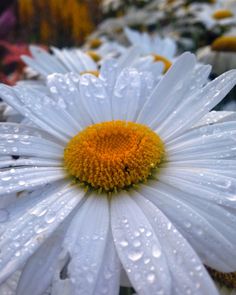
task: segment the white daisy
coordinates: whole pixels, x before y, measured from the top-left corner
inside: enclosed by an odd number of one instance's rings
[[[112,63],[116,63],[117,68],[121,69],[130,66],[134,67],[138,70],[145,70],[151,72],[155,76],[159,76],[161,72],[163,66],[159,63],[154,64],[151,59],[145,59],[145,62],[139,59],[139,51],[137,47],[133,47],[123,52],[121,56],[115,60],[109,59],[113,61],[104,61],[99,66],[91,57],[79,50],[69,50],[65,49],[61,50],[53,47],[54,55],[50,54],[44,50],[38,47],[34,46],[30,46],[30,50],[33,58],[26,56],[22,56],[22,58],[27,65],[31,67],[41,75],[45,79],[49,75],[53,73],[60,73],[64,74],[70,72],[81,74],[88,73],[86,72],[93,73],[99,76],[100,67],[106,68],[110,62]],[[103,47],[104,53],[105,56],[105,50]],[[103,66],[104,62],[106,64]]]
[[[180,57],[154,89],[135,68],[125,68],[117,75],[117,69],[111,64],[102,70],[98,78],[93,75],[57,74],[49,76],[47,82],[51,96],[20,86],[10,87],[1,85],[0,94],[7,102],[29,118],[38,128],[11,123],[1,123],[0,128],[1,177],[0,184],[0,194],[8,198],[1,210],[0,239],[0,281],[3,282],[18,269],[24,268],[18,284],[18,295],[41,295],[52,283],[52,294],[119,294],[121,264],[125,270],[132,285],[138,294],[178,294],[213,295],[218,293],[201,262],[219,271],[228,272],[236,270],[236,262],[235,169],[235,142],[236,126],[234,113],[224,119],[222,114],[210,116],[199,122],[230,90],[236,82],[236,71],[231,71],[206,84],[210,66],[195,67],[196,59],[192,54],[186,53]],[[14,193],[29,191],[16,199]],[[19,159],[8,159],[12,155],[19,156]]]
[[[210,4],[198,3],[194,3],[189,5],[187,11],[189,15],[189,12],[192,16],[190,20],[193,22],[197,21],[203,23],[207,29],[211,29],[217,25],[224,26],[235,25],[236,23],[236,12],[233,8],[228,5],[226,5],[227,2],[223,3]]]
[[[86,71],[97,71],[97,64],[94,60],[90,55],[85,53],[78,49],[60,49],[52,47],[53,54],[48,53],[47,51],[37,46],[30,45],[30,51],[33,57],[26,56],[22,56],[22,60],[29,66],[37,72],[43,76],[46,76],[50,74],[57,73],[66,73],[71,72],[80,73]]]
[[[163,38],[157,35],[152,36],[145,32],[141,33],[137,31],[129,29],[130,28],[125,28],[125,32],[126,36],[132,45],[140,48],[142,55],[152,55],[154,61],[159,61],[163,62],[165,66],[165,70],[168,70],[176,54],[177,49],[176,42],[172,39],[168,37]]]
[[[236,68],[236,36],[235,31],[233,35],[224,35],[215,39],[211,45],[200,48],[197,52],[197,54],[199,61],[204,63],[211,64],[212,66],[213,73],[219,75],[228,70]]]
[[[159,62],[153,64],[153,60],[151,56],[144,58],[140,58],[139,49],[134,47],[127,50],[118,58],[115,60],[110,59],[112,58],[104,59],[101,65],[95,62],[86,54],[79,50],[69,50],[65,49],[61,50],[53,47],[54,54],[50,54],[42,48],[35,46],[30,46],[32,57],[22,56],[22,58],[27,65],[40,75],[41,79],[35,81],[27,80],[18,82],[18,85],[22,85],[26,87],[30,87],[42,92],[48,91],[45,88],[45,80],[47,76],[53,73],[60,73],[64,74],[70,72],[81,74],[90,73],[95,75],[99,75],[100,70],[106,69],[111,63],[116,65],[118,73],[123,68],[131,66],[142,72],[147,77],[150,75],[145,72],[149,72],[154,76],[156,81],[159,80],[163,71],[163,64]],[[5,121],[14,122],[21,122],[23,118],[21,114],[11,107],[3,103],[4,106],[3,117]],[[105,50],[104,46],[101,50]]]

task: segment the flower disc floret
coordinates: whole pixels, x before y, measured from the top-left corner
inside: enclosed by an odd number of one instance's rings
[[[153,169],[157,168],[164,156],[164,144],[158,135],[148,127],[137,123],[122,121],[111,121],[92,125],[86,128],[71,139],[64,152],[64,161],[65,167],[71,176],[75,177],[78,181],[87,185],[94,189],[109,192],[118,191],[147,180],[152,173]]]

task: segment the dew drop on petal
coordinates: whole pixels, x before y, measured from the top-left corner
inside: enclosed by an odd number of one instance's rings
[[[94,278],[93,274],[89,272],[86,276],[86,278],[89,283],[93,283],[94,279]]]
[[[141,242],[138,240],[134,240],[133,242],[133,246],[136,247],[140,247],[141,246]]]
[[[143,255],[143,252],[141,251],[132,251],[128,254],[128,258],[132,261],[135,262],[141,259]]]
[[[160,248],[156,245],[154,244],[152,248],[152,253],[153,257],[158,258],[161,256],[161,252]]]
[[[51,212],[45,215],[45,219],[46,223],[48,223],[49,224],[54,222],[56,218],[56,213],[55,212]]]
[[[155,273],[152,272],[147,275],[147,280],[150,284],[154,283],[155,279],[156,278]]]
[[[22,252],[18,251],[16,253],[15,251],[15,256],[18,257],[22,254],[20,253]]]
[[[128,246],[128,242],[126,240],[122,240],[118,243],[123,247],[127,247]]]

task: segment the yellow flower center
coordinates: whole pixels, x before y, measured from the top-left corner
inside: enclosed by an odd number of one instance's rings
[[[97,62],[101,60],[101,56],[94,51],[87,51],[86,54],[92,58],[95,62]]]
[[[212,50],[217,51],[234,52],[236,52],[236,36],[223,36],[214,40],[214,41],[211,46]]]
[[[96,124],[89,126],[72,138],[66,147],[64,153],[64,164],[67,171],[81,183],[96,190],[106,192],[116,192],[122,189],[128,188],[134,185],[147,180],[163,159],[164,155],[164,145],[159,136],[148,127],[137,123],[122,121],[110,121]]]
[[[89,71],[84,71],[80,72],[80,75],[87,74],[91,74],[97,77],[99,77],[99,71],[93,70]]]
[[[166,73],[171,66],[172,65],[171,61],[170,61],[166,58],[163,56],[155,54],[153,54],[154,60],[154,62],[162,62],[164,65],[164,73]]]
[[[219,20],[227,18],[233,17],[234,14],[229,10],[227,9],[222,9],[215,11],[212,16],[214,19]]]
[[[100,39],[97,38],[89,40],[89,43],[88,41],[90,48],[95,49],[101,46],[102,42]]]

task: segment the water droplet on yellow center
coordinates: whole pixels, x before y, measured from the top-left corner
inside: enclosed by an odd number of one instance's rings
[[[86,128],[71,139],[64,152],[64,164],[67,171],[80,182],[85,184],[96,190],[108,192],[118,191],[147,180],[150,176],[155,168],[159,166],[164,156],[164,144],[158,135],[148,127],[137,123],[122,121],[111,121],[92,125]]]
[[[211,45],[211,49],[215,51],[235,52],[236,52],[236,36],[222,36],[218,38],[214,40],[214,41]]]
[[[219,20],[227,18],[233,17],[234,14],[231,11],[227,9],[219,9],[221,10],[217,10],[213,13],[212,17],[217,20]]]
[[[171,61],[170,61],[166,58],[163,56],[155,54],[153,54],[154,60],[156,62],[162,62],[164,65],[164,73],[166,73],[168,71],[172,64]]]

